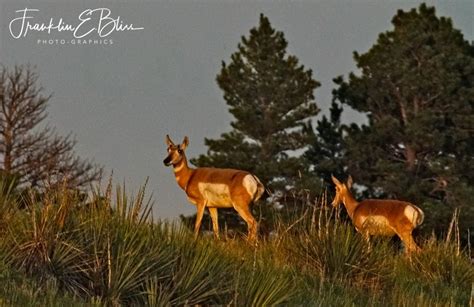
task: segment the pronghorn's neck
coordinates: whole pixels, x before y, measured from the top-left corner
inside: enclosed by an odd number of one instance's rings
[[[178,163],[174,165],[173,164],[173,169],[177,183],[182,189],[186,191],[186,187],[191,176],[194,170],[188,167],[187,161],[186,157],[182,157],[184,158]]]
[[[358,204],[358,203],[352,195],[350,191],[347,189],[346,193],[344,195],[342,200],[344,205],[345,206],[347,211],[350,218],[353,219],[353,215],[354,211]]]

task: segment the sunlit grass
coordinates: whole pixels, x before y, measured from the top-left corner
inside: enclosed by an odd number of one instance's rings
[[[0,295],[0,304],[31,302],[37,305],[86,305],[109,306],[132,305],[167,306],[200,305],[256,306],[291,305],[332,306],[385,306],[389,305],[406,306],[422,305],[435,306],[447,306],[468,305],[472,297],[471,289],[474,282],[474,270],[467,251],[463,250],[454,236],[441,240],[430,238],[424,240],[422,253],[408,257],[386,240],[373,240],[370,245],[355,231],[351,223],[340,219],[338,212],[328,207],[322,199],[288,222],[275,217],[275,232],[259,241],[257,246],[247,243],[242,236],[228,237],[218,241],[204,235],[195,240],[186,226],[153,220],[151,214],[152,202],[145,194],[144,186],[134,195],[127,193],[124,185],[114,188],[110,182],[104,190],[97,189],[88,199],[67,190],[50,191],[43,198],[33,194],[21,201],[27,208],[20,209],[14,202],[19,200],[6,194],[0,200],[0,205],[9,209],[0,214],[1,220],[8,224],[2,226],[0,241],[0,279],[5,286]]]

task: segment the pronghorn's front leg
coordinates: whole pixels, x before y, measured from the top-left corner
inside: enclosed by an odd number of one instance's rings
[[[208,208],[212,221],[214,234],[216,239],[219,239],[219,234],[218,217],[218,213],[217,208]]]
[[[194,230],[194,234],[195,238],[197,238],[199,233],[199,231],[201,224],[204,212],[206,206],[205,202],[201,202],[203,203],[199,203],[195,206],[197,206],[197,211],[195,225]]]

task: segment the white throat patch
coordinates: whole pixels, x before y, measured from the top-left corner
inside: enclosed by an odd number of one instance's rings
[[[176,173],[182,170],[185,166],[185,165],[183,162],[181,165],[176,168],[173,168],[173,171]]]

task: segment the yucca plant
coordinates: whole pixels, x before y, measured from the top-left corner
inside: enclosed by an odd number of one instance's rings
[[[235,268],[234,262],[230,261],[229,257],[216,248],[216,245],[211,241],[204,239],[200,241],[195,241],[189,230],[183,226],[179,227],[168,227],[167,239],[162,240],[160,244],[168,244],[168,247],[177,261],[173,265],[170,277],[161,281],[159,292],[154,294],[166,293],[170,299],[169,303],[173,305],[219,304],[225,303],[225,297],[230,290],[231,280],[232,276],[231,273]]]
[[[115,305],[137,303],[143,302],[146,295],[142,292],[151,276],[160,275],[169,275],[169,270],[174,258],[164,247],[156,242],[153,233],[157,226],[153,225],[150,216],[152,205],[151,201],[144,203],[145,187],[141,188],[135,197],[129,197],[125,191],[125,187],[117,186],[116,191],[115,203],[112,203],[112,190],[110,181],[104,193],[98,190],[93,195],[92,199],[80,214],[82,222],[75,233],[75,238],[86,250],[89,257],[90,267],[88,271],[90,282],[88,286],[92,294],[106,304]]]
[[[447,298],[443,298],[436,294],[433,296],[432,294],[428,294],[424,291],[420,291],[420,289],[408,289],[395,287],[391,289],[391,293],[378,305],[383,306],[388,306],[386,305],[404,307],[419,306],[442,307],[471,306],[468,304],[460,304],[458,299],[454,296]]]
[[[5,177],[5,175],[0,175],[0,234],[3,234],[6,230],[14,214],[18,208],[18,201],[20,198],[20,194],[18,190],[17,184],[17,180],[15,178]]]
[[[320,277],[335,280],[346,280],[353,281],[357,279],[377,279],[387,273],[387,264],[385,260],[394,254],[385,242],[375,239],[369,244],[360,234],[356,233],[352,225],[341,221],[336,210],[327,208],[323,203],[320,207],[315,206],[312,212],[308,213],[306,218],[296,227],[291,236],[285,240],[284,248],[297,262],[300,267],[305,268],[317,273]]]
[[[49,191],[43,195],[31,194],[24,202],[25,210],[13,205],[7,216],[8,222],[0,233],[0,304],[24,304],[56,306],[56,301],[70,305],[95,305],[99,306],[138,305],[160,306],[205,305],[252,306],[275,305],[350,306],[354,305],[375,306],[420,304],[434,306],[466,305],[469,301],[474,275],[468,252],[461,249],[454,221],[446,240],[429,239],[424,245],[421,253],[407,257],[396,252],[387,241],[375,240],[369,244],[354,230],[353,226],[340,220],[337,211],[327,207],[323,199],[296,216],[277,220],[276,232],[261,240],[256,247],[237,238],[217,241],[202,235],[197,241],[186,227],[151,220],[151,198],[145,197],[145,186],[135,194],[127,193],[124,184],[113,189],[110,181],[104,190],[97,189],[87,200],[77,193],[66,190]],[[16,197],[4,199],[4,203],[16,202]]]
[[[443,239],[437,239],[433,236],[424,244],[422,252],[416,254],[409,258],[400,258],[396,259],[392,273],[392,282],[403,292],[423,297],[434,302],[440,302],[447,306],[464,305],[473,304],[474,286],[474,267],[470,258],[470,251],[462,248],[460,238],[460,234],[458,224],[459,212],[455,210],[445,238]]]
[[[71,207],[77,202],[76,193],[65,189],[60,190],[51,191],[39,201],[32,193],[26,202],[28,208],[16,212],[13,222],[8,225],[8,232],[2,243],[2,247],[9,251],[5,259],[15,267],[24,271],[41,280],[52,278],[56,279],[60,287],[80,295],[86,295],[87,289],[83,285],[87,279],[85,272],[87,261],[84,251],[71,240],[70,233],[65,225],[69,223]]]
[[[378,246],[370,249],[365,240],[358,234],[354,232],[352,225],[342,224],[332,226],[332,228],[315,234],[307,233],[303,234],[295,239],[295,252],[308,266],[315,270],[323,277],[333,279],[342,279],[353,278],[364,276],[375,276],[383,274],[384,262],[384,257],[379,254],[386,252],[385,248]]]
[[[60,291],[54,279],[47,281],[40,281],[34,278],[28,277],[24,274],[8,265],[2,260],[0,260],[0,306],[73,306],[92,306],[85,303],[87,302],[74,296],[70,293]]]
[[[139,294],[150,276],[157,275],[159,276],[168,274],[169,267],[173,262],[172,256],[163,249],[155,242],[151,241],[150,232],[146,229],[135,224],[123,222],[120,222],[115,225],[111,224],[110,231],[106,236],[105,248],[100,255],[104,264],[102,277],[103,295],[107,300],[114,304],[137,302],[141,300]]]
[[[164,285],[162,283],[159,278],[156,276],[151,278],[146,282],[145,291],[146,298],[145,305],[152,307],[163,307],[172,306],[171,302],[173,299],[173,295],[171,291]]]
[[[370,292],[354,283],[349,288],[346,284],[331,280],[326,280],[308,272],[307,274],[300,271],[295,271],[294,275],[297,282],[298,292],[292,304],[299,306],[371,306],[377,298],[377,292]]]
[[[474,267],[466,252],[458,250],[458,246],[452,242],[440,241],[432,238],[424,244],[422,252],[411,257],[412,258],[399,257],[395,263],[392,273],[392,278],[394,283],[403,292],[418,295],[422,293],[427,297],[447,304],[452,303],[463,305],[468,305],[472,292],[472,285],[474,285]]]
[[[458,250],[457,246],[449,242],[438,241],[431,239],[425,244],[423,253],[415,254],[410,261],[406,262],[412,270],[418,274],[420,278],[425,280],[430,283],[433,282],[439,282],[448,285],[463,286],[468,288],[474,281],[474,267],[471,262],[467,253]]]
[[[231,304],[234,306],[275,306],[289,303],[296,294],[293,278],[288,272],[283,272],[271,266],[260,266],[256,268],[246,267],[240,268],[234,274],[233,297]]]
[[[118,185],[116,188],[116,201],[113,207],[116,211],[117,215],[124,221],[134,222],[138,224],[148,223],[148,222],[152,223],[153,222],[151,213],[153,205],[152,198],[151,194],[145,201],[146,195],[146,189],[148,178],[143,185],[139,189],[135,196],[128,197],[125,186],[124,182],[122,186]],[[110,190],[109,186],[106,190]]]

